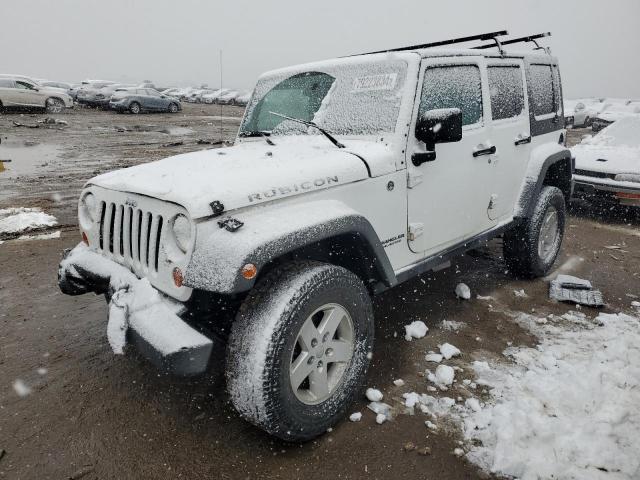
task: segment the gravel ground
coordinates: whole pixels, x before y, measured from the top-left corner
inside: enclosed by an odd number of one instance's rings
[[[101,296],[66,297],[58,291],[55,275],[61,251],[79,242],[75,219],[76,197],[84,181],[96,173],[210,146],[195,142],[233,140],[243,110],[237,107],[187,105],[181,114],[132,116],[84,109],[57,116],[69,125],[36,128],[14,127],[12,121],[32,125],[47,115],[0,115],[1,156],[35,148],[20,175],[0,173],[0,208],[15,206],[38,206],[60,218],[62,235],[58,239],[4,242],[0,247],[0,478],[14,479],[275,478],[373,478],[469,479],[490,477],[453,454],[457,439],[455,429],[443,428],[434,433],[425,428],[423,415],[400,415],[392,421],[378,426],[363,397],[352,409],[364,412],[361,423],[344,421],[320,439],[301,446],[278,442],[239,419],[229,404],[224,388],[221,361],[214,362],[205,377],[185,380],[163,375],[134,354],[114,357],[106,340],[106,304]],[[375,298],[376,346],[367,384],[381,389],[390,404],[407,391],[425,392],[424,353],[447,340],[462,350],[463,356],[454,362],[464,368],[471,359],[498,358],[508,345],[535,345],[535,340],[503,312],[514,311],[561,314],[576,307],[549,301],[546,281],[516,281],[505,273],[499,239],[482,249],[467,253],[449,269],[419,277]],[[608,303],[605,311],[628,311],[632,295],[640,294],[640,214],[619,209],[596,211],[588,205],[572,208],[558,270],[591,279]],[[425,339],[404,341],[404,325],[421,318],[431,328]],[[472,301],[458,301],[452,291],[460,280],[470,285]],[[464,321],[467,326],[457,332],[443,329],[442,320]],[[32,392],[21,398],[12,386],[19,378]],[[430,449],[429,455],[403,449],[407,442]],[[459,384],[447,396],[469,395]],[[392,380],[403,378],[405,386],[395,387]],[[477,294],[494,298],[488,302],[475,299]],[[577,139],[584,131],[572,131],[569,138]],[[527,298],[513,295],[524,288]],[[468,369],[459,378],[472,378]],[[615,251],[604,246],[619,245]]]

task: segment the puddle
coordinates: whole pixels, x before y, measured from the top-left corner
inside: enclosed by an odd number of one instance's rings
[[[39,173],[53,161],[59,158],[60,148],[54,145],[44,144],[35,144],[26,142],[6,141],[0,144],[0,158],[3,162],[4,167],[4,171],[0,171],[0,180],[8,178],[15,178],[19,176],[28,175]],[[6,159],[11,161],[5,163]]]

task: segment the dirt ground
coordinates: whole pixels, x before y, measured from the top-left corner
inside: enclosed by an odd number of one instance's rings
[[[277,441],[239,419],[225,395],[221,360],[213,363],[207,376],[185,380],[163,375],[134,354],[114,356],[106,340],[106,305],[102,296],[62,296],[56,284],[56,269],[62,250],[79,242],[75,219],[76,197],[84,181],[96,173],[210,146],[195,142],[233,139],[243,109],[233,107],[187,105],[181,115],[122,115],[92,110],[80,110],[57,116],[69,125],[34,128],[12,126],[14,121],[30,125],[47,115],[0,115],[1,158],[5,154],[25,155],[22,173],[0,173],[0,207],[38,206],[60,218],[61,237],[47,240],[14,240],[0,244],[0,479],[165,479],[186,478],[257,479],[396,478],[454,480],[490,477],[452,453],[460,437],[454,428],[442,424],[435,433],[424,427],[425,415],[399,414],[394,420],[378,426],[363,397],[351,410],[364,412],[362,422],[343,421],[320,439],[300,446]],[[464,355],[454,362],[464,369],[449,396],[465,398],[479,393],[467,390],[460,380],[473,377],[468,365],[473,359],[498,359],[508,345],[533,345],[536,341],[511,320],[509,312],[564,313],[577,307],[548,300],[546,280],[516,281],[505,272],[499,239],[482,249],[469,252],[447,270],[423,275],[375,298],[376,344],[367,384],[382,389],[388,402],[396,406],[403,392],[426,392],[424,354],[447,340],[461,349]],[[632,295],[640,295],[640,214],[620,209],[594,211],[589,205],[573,206],[557,270],[591,279],[607,300],[606,311],[629,311]],[[431,330],[425,338],[407,343],[403,326],[416,319],[424,320]],[[461,280],[469,285],[474,295],[470,301],[456,300],[453,290]],[[12,385],[19,378],[32,390],[28,396],[18,396]],[[444,329],[442,320],[466,322],[458,332]],[[429,455],[403,449],[407,442],[432,450]],[[391,383],[400,377],[407,383],[401,388]],[[517,297],[513,291],[524,289],[528,297]],[[490,300],[478,300],[475,295],[492,296]],[[584,132],[573,131],[573,140]]]

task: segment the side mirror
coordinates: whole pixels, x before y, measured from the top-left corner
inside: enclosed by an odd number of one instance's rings
[[[458,108],[448,108],[427,111],[420,115],[417,121],[415,135],[417,139],[425,143],[428,151],[433,151],[435,148],[435,144],[442,143],[459,142],[462,138],[462,111]]]

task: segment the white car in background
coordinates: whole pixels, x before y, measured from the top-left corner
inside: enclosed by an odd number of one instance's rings
[[[231,90],[226,88],[222,88],[206,94],[202,96],[202,99],[203,103],[212,104],[217,102],[218,97],[227,93],[231,91]]]
[[[229,105],[233,105],[235,104],[235,100],[238,95],[239,91],[232,90],[218,96],[216,99],[216,103],[221,104]]]
[[[0,110],[7,108],[43,108],[50,113],[61,113],[67,108],[73,107],[73,99],[61,89],[57,88],[43,86],[35,82],[27,80],[28,77],[18,76],[14,77],[8,76],[0,76]]]
[[[594,132],[598,132],[620,119],[632,116],[638,116],[640,113],[640,101],[628,100],[623,103],[611,103],[597,115],[592,124],[592,129]]]
[[[578,145],[572,148],[572,153],[575,158],[575,196],[579,198],[593,199],[625,205],[640,206],[640,115],[631,115],[620,119],[594,136],[589,136]]]
[[[246,106],[250,100],[252,93],[253,92],[246,92],[239,95],[235,98],[235,104],[241,106]]]

